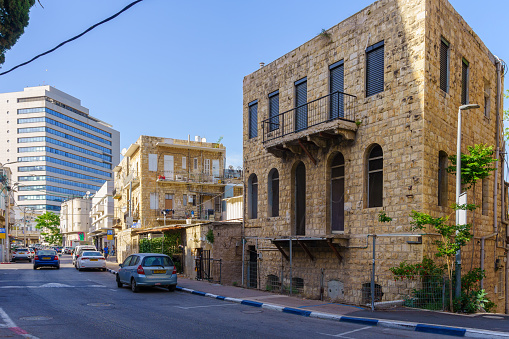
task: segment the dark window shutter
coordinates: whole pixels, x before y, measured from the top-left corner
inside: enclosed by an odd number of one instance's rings
[[[461,104],[463,105],[468,104],[468,62],[465,61],[467,60],[462,60],[462,83],[461,100]]]
[[[448,83],[449,63],[448,59],[449,55],[448,48],[449,50],[449,44],[443,40],[441,40],[440,51],[440,87],[443,91],[448,92]]]
[[[369,155],[368,162],[368,207],[383,207],[383,153],[382,148],[377,144],[371,151]]]
[[[371,46],[366,49],[366,97],[382,92],[383,92],[384,88],[384,43],[383,41]]]
[[[295,130],[297,131],[302,130],[307,128],[308,124],[308,111],[306,103],[307,103],[307,81],[304,79],[299,81],[295,83],[296,89],[296,105],[297,109],[295,111]]]
[[[330,71],[330,90],[331,96],[330,115],[330,119],[343,118],[344,116],[344,103],[343,99],[344,85],[344,65],[341,61],[341,63],[336,65],[331,66]]]
[[[258,133],[257,124],[258,120],[257,111],[257,102],[256,102],[249,105],[249,138],[252,138],[257,137],[257,131]]]
[[[270,117],[269,126],[269,131],[273,131],[278,129],[279,127],[279,92],[277,91],[270,94],[269,95],[269,119]]]

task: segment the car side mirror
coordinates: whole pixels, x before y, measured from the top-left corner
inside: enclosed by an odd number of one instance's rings
[[[119,267],[122,268],[123,266],[123,264],[119,264]]]

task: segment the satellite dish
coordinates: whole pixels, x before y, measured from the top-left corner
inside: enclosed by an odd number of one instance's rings
[[[127,154],[127,149],[125,148],[123,148],[121,152],[121,155],[124,156],[125,156],[126,152]]]
[[[121,209],[124,214],[127,210],[127,207],[125,206],[124,205]]]

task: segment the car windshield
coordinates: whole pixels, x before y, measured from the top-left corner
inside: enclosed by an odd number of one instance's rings
[[[52,256],[56,255],[56,251],[52,250],[39,250],[37,254],[40,256],[41,255],[54,255]]]
[[[170,258],[165,256],[150,256],[145,258],[142,265],[146,267],[150,266],[173,266],[173,264]]]
[[[83,256],[97,256],[99,257],[103,255],[99,252],[83,252]]]

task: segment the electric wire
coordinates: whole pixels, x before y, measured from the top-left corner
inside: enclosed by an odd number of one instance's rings
[[[8,70],[4,72],[0,73],[0,76],[4,75],[13,71],[18,68],[28,64],[45,55],[49,54],[68,43],[73,41],[79,38],[92,30],[97,27],[115,18],[136,4],[144,0],[136,0],[131,3],[115,14],[107,18],[100,22],[93,25],[81,33],[61,43],[55,47],[49,50],[38,55],[27,61],[17,65]]]

